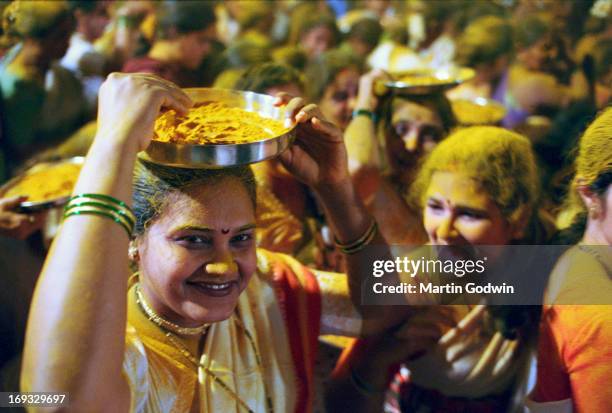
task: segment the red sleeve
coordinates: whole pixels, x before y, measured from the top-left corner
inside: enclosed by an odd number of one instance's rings
[[[299,381],[296,388],[298,396],[296,413],[308,412],[313,398],[313,372],[320,330],[321,310],[321,297],[318,283],[315,276],[304,266],[289,256],[277,253],[265,252],[272,264],[273,278],[276,294],[287,326],[291,348],[291,352]]]

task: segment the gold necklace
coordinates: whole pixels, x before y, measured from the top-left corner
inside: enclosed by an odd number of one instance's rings
[[[179,339],[161,323],[157,322],[157,320],[151,317],[151,314],[156,315],[148,305],[139,289],[137,283],[136,288],[137,303],[146,315],[149,316],[149,320],[153,322],[162,330],[169,341],[194,367],[200,368],[207,374],[221,387],[242,407],[250,413],[255,413],[240,396],[235,392],[220,378],[212,371],[201,363],[197,359]],[[274,413],[272,401],[268,394],[265,377],[263,370],[261,358],[251,334],[241,321],[237,318],[233,319],[244,332],[255,354],[256,362],[262,379],[268,412]],[[184,328],[161,318],[157,317],[179,328]],[[208,324],[204,327],[203,331],[207,330]]]
[[[150,320],[163,329],[171,331],[177,334],[191,336],[203,334],[209,326],[209,324],[204,324],[197,327],[184,327],[167,320],[159,315],[149,306],[140,290],[139,284],[135,284],[135,290],[138,304],[141,307],[145,314]]]

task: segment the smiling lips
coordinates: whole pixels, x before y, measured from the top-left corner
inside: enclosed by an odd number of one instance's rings
[[[207,282],[200,281],[196,282],[191,281],[187,281],[186,284],[190,287],[199,292],[208,296],[217,297],[223,297],[231,294],[234,288],[238,288],[238,281],[232,281],[223,283]]]

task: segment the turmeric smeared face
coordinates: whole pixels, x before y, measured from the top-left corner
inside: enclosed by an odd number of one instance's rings
[[[511,242],[512,236],[511,228],[501,211],[489,196],[474,179],[458,172],[437,171],[433,174],[426,194],[424,212],[424,225],[429,238],[429,242],[434,245],[505,245]]]
[[[246,188],[236,178],[226,178],[216,184],[194,187],[184,192],[173,194],[161,214],[138,240],[140,276],[143,292],[155,311],[169,320],[183,326],[193,326],[227,319],[234,311],[240,294],[246,287],[249,280],[256,270],[255,235],[255,212]]]
[[[391,120],[391,133],[387,135],[386,147],[390,164],[395,174],[401,174],[405,169],[414,167],[419,158],[431,152],[445,135],[441,118],[436,112],[427,106],[408,101],[398,100],[394,105]]]
[[[319,102],[320,109],[325,117],[331,122],[335,124],[343,130],[347,127],[350,122],[358,91],[359,79],[359,72],[354,68],[348,68],[339,72],[336,76],[333,83],[326,88],[323,96]]]

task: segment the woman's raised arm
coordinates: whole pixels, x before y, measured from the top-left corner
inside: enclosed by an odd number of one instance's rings
[[[302,99],[295,98],[288,102],[289,111],[294,114],[298,125],[296,142],[280,156],[281,162],[295,177],[311,187],[322,205],[327,221],[332,228],[338,242],[346,246],[347,280],[351,298],[362,318],[362,334],[376,334],[401,323],[408,313],[408,306],[362,305],[362,291],[373,282],[372,271],[373,260],[391,256],[388,247],[383,237],[376,229],[374,220],[367,212],[355,190],[349,174],[346,148],[341,131],[333,124],[325,120],[318,107],[312,104],[306,106]],[[288,96],[280,95],[278,104],[288,101]],[[364,248],[367,244],[379,248]]]
[[[103,216],[79,215],[67,218],[60,229],[47,258],[34,294],[27,328],[21,384],[22,391],[67,392],[71,411],[127,411],[129,407],[129,391],[126,381],[121,377],[125,336],[129,238],[122,226]],[[73,194],[103,194],[131,204],[133,170],[137,152],[146,148],[152,136],[154,121],[162,107],[168,107],[184,113],[191,104],[190,99],[176,86],[155,76],[142,74],[111,74],[100,89],[98,121],[99,131],[90,149]]]

